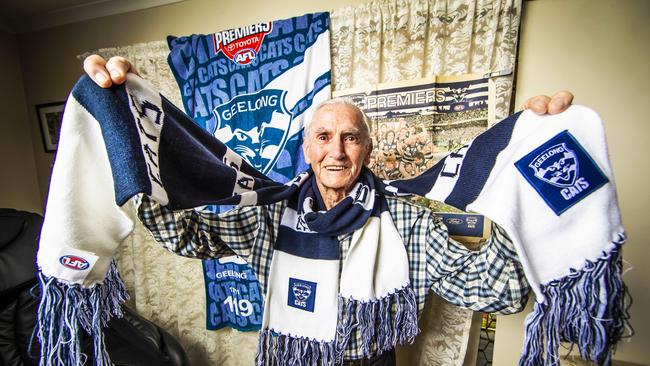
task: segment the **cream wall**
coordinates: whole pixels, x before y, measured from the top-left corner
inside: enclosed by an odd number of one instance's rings
[[[650,365],[650,293],[648,283],[650,276],[648,237],[650,233],[646,214],[650,200],[648,185],[650,177],[647,150],[650,146],[650,127],[648,116],[648,108],[650,101],[650,27],[650,2],[646,0],[631,1],[597,0],[539,0],[525,3],[521,31],[516,105],[521,105],[526,98],[541,93],[550,93],[563,89],[572,90],[576,96],[575,103],[591,106],[599,112],[605,124],[624,223],[629,237],[624,252],[624,256],[635,268],[626,274],[625,279],[634,299],[631,315],[636,334],[630,343],[620,344],[615,359]],[[523,314],[498,318],[494,366],[515,365],[523,343]]]
[[[41,155],[44,151],[39,139],[41,135],[30,136],[30,122],[28,118],[19,58],[16,36],[0,31],[0,69],[3,73],[0,91],[0,109],[3,113],[0,117],[0,208],[13,208],[28,211],[42,213],[41,196],[35,169],[34,152],[35,148]],[[35,142],[34,147],[31,140]]]
[[[361,3],[365,0],[349,0],[311,1],[291,0],[283,2],[246,0],[228,1],[189,0],[180,3],[77,23],[37,32],[20,35],[18,38],[27,103],[30,107],[36,104],[65,100],[68,93],[82,72],[81,61],[76,59],[76,55],[96,49],[165,39],[167,35],[185,35],[193,33],[207,33],[253,23],[257,21],[279,19],[298,15],[309,12],[330,10],[343,6]],[[39,144],[34,144],[36,167],[42,202],[44,202],[48,187],[53,155],[44,153]],[[39,137],[36,122],[35,112],[29,114],[33,137]]]

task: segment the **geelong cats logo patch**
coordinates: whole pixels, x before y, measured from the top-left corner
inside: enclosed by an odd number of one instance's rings
[[[288,306],[311,312],[315,311],[314,310],[316,291],[317,284],[313,282],[299,279],[289,278]]]
[[[213,112],[217,120],[217,127],[213,135],[241,156],[247,162],[263,173],[270,171],[286,143],[292,120],[291,112],[285,106],[286,91],[275,89],[266,89],[255,93],[238,95],[228,102],[216,107]]]
[[[515,163],[516,167],[557,215],[559,215],[609,181],[584,149],[570,133],[565,130],[525,156]]]

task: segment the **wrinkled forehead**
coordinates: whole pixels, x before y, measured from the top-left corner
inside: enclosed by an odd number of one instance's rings
[[[366,123],[366,118],[362,111],[353,105],[341,103],[334,103],[320,105],[312,116],[311,121],[308,122],[305,128],[305,134],[321,131],[342,130],[348,132],[356,132],[364,135],[368,135],[369,129]]]
[[[311,127],[310,125],[309,133],[312,135],[316,135],[324,133],[331,134],[339,133],[342,134],[348,134],[363,135],[364,133],[363,127],[360,123],[355,120],[327,119],[322,119],[318,120],[313,120]]]

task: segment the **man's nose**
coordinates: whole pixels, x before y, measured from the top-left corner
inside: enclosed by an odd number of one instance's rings
[[[342,139],[336,138],[338,139],[333,139],[331,140],[330,149],[330,155],[337,160],[344,159],[346,155],[345,150],[344,141],[343,143]]]

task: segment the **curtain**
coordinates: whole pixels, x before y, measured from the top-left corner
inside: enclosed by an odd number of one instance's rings
[[[379,0],[352,7],[346,7],[333,11],[331,15],[331,27],[333,90],[371,86],[375,84],[403,80],[408,80],[437,75],[458,75],[478,73],[492,75],[497,87],[496,118],[500,120],[508,115],[517,47],[517,41],[521,10],[521,0]]]
[[[378,0],[356,6],[337,9],[331,12],[332,87],[334,91],[356,87],[368,87],[378,83],[414,79],[436,75],[458,75],[477,73],[489,75],[496,88],[495,100],[490,107],[498,121],[509,114],[521,7],[521,0]],[[205,294],[201,261],[179,257],[160,248],[138,221],[134,231],[125,241],[118,254],[119,269],[131,295],[130,306],[177,337],[188,353],[192,365],[251,365],[256,355],[257,332],[242,333],[231,329],[212,331],[205,330]],[[420,320],[421,334],[414,345],[398,349],[398,365],[455,365],[472,364],[476,350],[467,353],[473,312],[449,305],[432,293]],[[168,50],[165,40],[141,44],[96,50],[92,52],[107,57],[117,55],[124,56],[135,64],[140,74],[178,106],[182,108],[178,89],[166,61]]]

